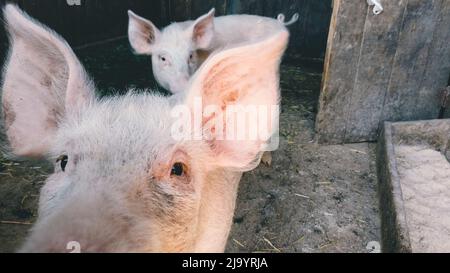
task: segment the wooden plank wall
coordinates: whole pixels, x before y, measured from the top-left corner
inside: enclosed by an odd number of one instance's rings
[[[399,121],[438,118],[440,91],[447,86],[450,70],[450,0],[400,0],[382,1],[385,9],[383,13],[377,16],[372,14],[372,9],[367,6],[364,1],[354,0],[335,0],[333,17],[329,35],[324,74],[316,126],[320,143],[345,143],[369,141],[375,141],[383,121]]]
[[[142,16],[148,18],[160,27],[175,21],[182,21],[196,18],[215,7],[218,15],[241,13],[255,14],[273,17],[284,12],[289,19],[295,12],[299,12],[301,16],[299,22],[291,27],[291,50],[305,57],[316,58],[323,58],[325,54],[326,42],[332,9],[330,0],[197,0],[81,0],[81,6],[69,6],[66,0],[0,0],[0,8],[6,1],[17,3],[31,15],[49,26],[59,33],[74,47],[126,35],[126,31],[128,19],[126,11],[131,9]],[[4,27],[0,25],[0,47],[5,44]]]
[[[290,46],[290,50],[305,57],[324,58],[327,41],[327,36],[331,18],[332,8],[332,0],[232,0],[228,0],[228,14],[238,13],[243,14],[255,14],[274,18],[280,13],[284,13],[288,21],[294,13],[298,12],[300,16],[299,21],[295,24],[289,27],[291,33]]]
[[[154,19],[157,24],[161,23],[160,8],[162,2],[158,1],[126,0],[127,1],[110,0],[80,0],[81,5],[68,5],[66,0],[0,0],[0,7],[5,2],[11,2],[16,3],[23,9],[33,17],[46,24],[59,33],[74,47],[120,36],[125,36],[127,32],[128,17],[126,11],[129,9],[140,10],[143,16]]]
[[[17,4],[29,14],[40,21],[49,26],[64,37],[72,47],[76,47],[121,36],[125,37],[127,31],[128,17],[126,11],[129,9],[140,10],[142,15],[149,18],[154,18],[155,23],[162,24],[162,19],[160,15],[161,6],[159,1],[127,0],[81,0],[81,6],[69,6],[66,0],[0,0],[0,11],[5,2],[12,2]],[[7,42],[2,19],[2,12],[0,12],[0,66],[1,68],[6,52]]]

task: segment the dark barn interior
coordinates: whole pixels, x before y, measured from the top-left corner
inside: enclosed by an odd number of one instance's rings
[[[101,96],[121,95],[132,89],[148,92],[165,92],[153,78],[150,57],[134,55],[127,39],[128,9],[132,10],[161,28],[172,22],[194,19],[208,12],[213,6],[216,10],[216,16],[234,14],[253,14],[275,18],[281,12],[288,18],[299,12],[299,21],[288,27],[291,35],[288,49],[281,66],[281,91],[280,148],[254,171],[245,174],[240,187],[233,225],[227,248],[228,252],[276,253],[281,252],[366,252],[374,250],[368,247],[382,241],[377,176],[377,138],[385,120],[397,121],[436,118],[440,105],[443,115],[450,115],[440,103],[438,94],[447,81],[450,68],[448,37],[449,33],[450,4],[443,0],[424,2],[416,0],[386,2],[384,13],[375,17],[365,1],[317,0],[104,0],[69,0],[24,0],[8,1],[0,0],[0,7],[6,2],[15,2],[33,17],[52,28],[68,41],[92,78]],[[52,171],[52,165],[39,161],[14,161],[0,156],[0,252],[14,251],[20,246],[36,218],[39,193],[47,175]],[[0,63],[2,66],[9,45],[2,25],[0,31]]]
[[[321,1],[307,0],[285,1],[270,0],[264,1],[241,1],[237,0],[205,1],[144,1],[140,0],[122,1],[117,0],[109,1],[93,0],[86,1],[81,0],[80,5],[68,5],[66,0],[55,0],[35,1],[26,0],[22,1],[13,1],[35,18],[49,26],[64,37],[80,57],[93,77],[102,94],[108,94],[129,88],[149,88],[160,89],[153,79],[148,57],[137,56],[133,55],[126,36],[127,32],[128,18],[126,11],[130,9],[142,16],[151,20],[157,27],[161,28],[173,22],[196,19],[215,7],[217,16],[231,14],[253,14],[275,18],[278,14],[284,13],[288,19],[295,13],[299,13],[300,17],[298,22],[289,27],[291,34],[290,44],[288,50],[288,55],[285,59],[285,65],[302,63],[305,69],[311,69],[315,73],[321,73],[332,9],[332,0]],[[3,28],[0,31],[0,56],[2,61],[6,53],[7,41]],[[317,83],[313,78],[309,84],[316,85],[314,90],[308,90],[307,99],[317,101],[319,94]],[[291,75],[295,77],[295,71],[291,69]],[[0,0],[0,5],[6,1]],[[315,112],[317,103],[314,103]]]
[[[6,2],[18,3],[21,8],[40,21],[48,25],[63,36],[73,47],[77,48],[112,39],[122,38],[126,36],[128,18],[126,11],[130,9],[151,20],[156,26],[161,27],[165,26],[172,22],[194,19],[208,12],[211,8],[215,7],[217,16],[231,14],[252,14],[266,16],[275,18],[279,13],[283,13],[289,18],[297,11],[300,15],[299,22],[289,28],[292,32],[290,49],[297,54],[310,58],[323,58],[325,53],[328,30],[332,8],[331,0],[322,1],[302,0],[283,1],[279,0],[252,0],[248,1],[232,0],[202,0],[188,1],[184,0],[156,1],[147,1],[137,0],[123,1],[81,0],[80,5],[69,6],[65,0],[19,1],[9,1],[1,0],[0,4]],[[4,34],[2,30],[2,41],[4,41]]]

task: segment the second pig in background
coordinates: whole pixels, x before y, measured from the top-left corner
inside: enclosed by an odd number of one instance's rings
[[[286,30],[286,26],[294,24],[300,16],[296,13],[289,22],[285,23],[285,16],[281,13],[277,19],[252,15],[233,15],[214,17],[215,9],[193,21],[172,23],[161,31],[150,21],[137,15],[131,11],[128,11],[129,18],[128,35],[131,46],[137,54],[151,55],[154,76],[158,83],[173,94],[181,93],[185,91],[190,78],[211,53],[231,45],[236,45],[264,39],[280,31]]]

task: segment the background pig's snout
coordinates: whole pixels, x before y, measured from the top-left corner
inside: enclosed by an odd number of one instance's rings
[[[170,83],[170,91],[173,93],[179,93],[183,92],[188,88],[189,78],[188,76],[180,76],[176,82],[174,82]]]

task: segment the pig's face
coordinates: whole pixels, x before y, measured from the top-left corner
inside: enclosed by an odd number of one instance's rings
[[[155,78],[162,87],[175,94],[186,91],[190,79],[199,66],[197,51],[190,39],[188,33],[181,29],[181,26],[177,24],[173,24],[162,31],[155,43],[152,50],[152,65]]]
[[[242,171],[251,169],[260,155],[262,140],[221,141],[214,135],[219,125],[210,123],[211,116],[200,116],[199,130],[213,132],[212,138],[205,139],[175,138],[173,126],[178,120],[173,114],[176,108],[185,106],[190,114],[197,108],[196,99],[201,98],[206,106],[215,105],[221,106],[215,115],[223,115],[227,106],[232,104],[269,106],[278,104],[278,72],[279,62],[286,45],[288,34],[283,32],[258,43],[225,50],[211,57],[193,77],[185,97],[170,99],[158,96],[131,93],[125,96],[99,100],[94,96],[94,89],[75,55],[63,39],[31,19],[13,5],[7,5],[4,12],[11,40],[11,52],[5,68],[2,90],[3,125],[12,153],[21,156],[45,156],[55,164],[55,172],[49,177],[41,191],[39,217],[21,252],[66,252],[70,242],[77,242],[83,252],[219,252],[224,250],[232,220],[238,184]],[[193,121],[182,119],[188,124]]]
[[[55,173],[49,177],[41,193],[39,219],[32,236],[21,251],[64,251],[68,242],[75,241],[80,243],[82,251],[90,252],[131,251],[194,251],[195,237],[199,211],[201,189],[205,180],[203,174],[207,172],[202,161],[207,157],[201,143],[178,143],[171,138],[170,126],[172,122],[170,116],[171,107],[165,98],[141,95],[129,95],[119,100],[113,99],[93,103],[84,109],[82,113],[68,116],[61,120],[59,127],[50,143],[51,147],[49,157],[55,164]]]
[[[214,30],[214,9],[207,14],[201,17],[194,22],[174,23],[160,31],[149,21],[129,11],[129,27],[128,31],[130,43],[136,53],[143,54],[152,55],[152,63],[154,76],[160,85],[174,94],[186,91],[190,79],[205,58],[204,54],[209,47],[213,38]]]

